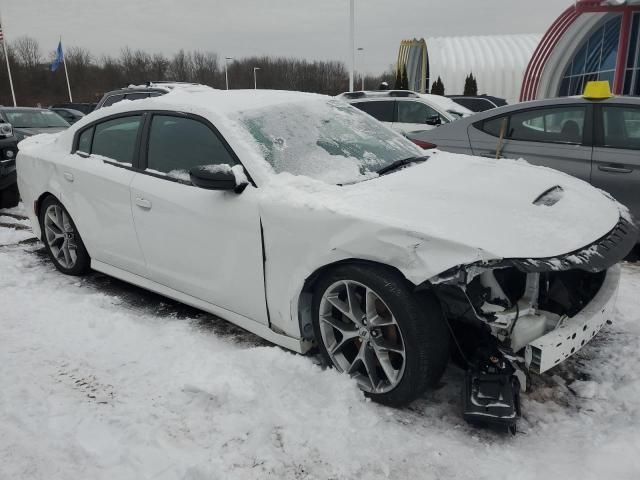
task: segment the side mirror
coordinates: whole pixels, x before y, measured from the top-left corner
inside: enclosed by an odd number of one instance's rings
[[[441,119],[439,115],[435,115],[427,118],[425,122],[428,125],[434,126],[438,126],[442,123]]]
[[[248,182],[242,170],[234,173],[234,168],[243,169],[239,165],[233,168],[226,164],[216,164],[214,165],[206,165],[194,167],[190,171],[190,179],[192,184],[200,188],[211,190],[230,190],[240,194],[248,186]]]

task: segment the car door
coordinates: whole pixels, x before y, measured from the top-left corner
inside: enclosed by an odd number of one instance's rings
[[[387,100],[370,100],[357,102],[353,102],[352,105],[372,116],[376,119],[386,124],[387,126],[392,127],[393,125],[395,113],[395,100],[385,99]]]
[[[430,130],[435,128],[441,124],[448,123],[449,119],[430,106],[418,101],[409,99],[398,99],[396,103],[397,112],[396,119],[393,125],[393,129],[401,133]]]
[[[599,105],[596,109],[596,137],[593,151],[592,174],[592,184],[608,192],[629,208],[636,219],[640,219],[640,105]]]
[[[189,181],[189,170],[198,165],[237,164],[238,160],[214,127],[205,120],[196,116],[171,112],[150,113],[145,129],[145,140],[142,152],[143,166],[131,183],[131,195],[136,232],[145,258],[150,279],[160,284],[264,324],[268,323],[265,300],[261,229],[256,187],[249,186],[241,194],[197,188]]]
[[[499,148],[501,157],[513,159],[524,159],[533,164],[551,167],[587,181],[591,179],[592,131],[592,109],[590,105],[578,105],[570,104],[547,107],[538,107],[516,111],[486,119],[475,123],[468,128],[469,139],[474,154],[494,158]],[[504,140],[500,143],[500,135],[504,129]]]
[[[93,259],[138,275],[146,275],[146,266],[136,238],[131,209],[130,194],[130,184],[134,176],[132,165],[138,154],[143,116],[139,114],[133,115],[128,114],[111,117],[91,125],[77,133],[74,146],[74,152],[67,161],[61,164],[63,194],[71,204],[73,209],[72,215]]]

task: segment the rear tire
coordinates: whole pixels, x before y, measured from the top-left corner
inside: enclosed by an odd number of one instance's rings
[[[449,358],[449,333],[437,299],[430,293],[414,294],[412,286],[398,271],[382,266],[354,264],[339,266],[321,278],[316,285],[313,304],[313,323],[316,340],[321,353],[327,363],[342,372],[346,372],[356,379],[360,387],[368,397],[377,402],[394,407],[404,406],[417,398],[428,388],[437,384],[445,369]]]
[[[90,270],[90,257],[85,247],[81,237],[73,221],[64,206],[53,196],[49,196],[44,200],[40,209],[40,225],[44,242],[48,253],[54,264],[59,271],[68,275],[82,275]]]

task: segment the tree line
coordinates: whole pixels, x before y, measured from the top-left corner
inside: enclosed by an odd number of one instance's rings
[[[188,51],[183,49],[170,56],[160,53],[151,53],[138,49],[122,48],[119,55],[106,55],[96,56],[84,47],[73,46],[65,48],[64,54],[70,80],[74,102],[97,102],[105,92],[133,84],[142,84],[148,81],[182,81],[199,83],[222,89],[226,88],[224,60],[216,52],[197,50]],[[228,76],[230,88],[254,88],[253,68],[257,67],[258,88],[295,90],[333,95],[348,91],[349,77],[347,69],[343,62],[331,60],[319,61],[281,57],[255,56],[228,61]],[[54,57],[54,51],[44,53],[37,41],[30,37],[24,36],[5,44],[10,61],[17,102],[19,106],[45,106],[68,101],[67,87],[64,70],[62,66],[55,72],[50,71],[50,65]],[[0,55],[0,105],[13,105],[4,54]],[[364,80],[366,89],[376,89],[383,80],[392,83],[396,73],[390,70],[377,76],[366,75]],[[355,80],[356,89],[360,88],[363,77],[357,76]]]

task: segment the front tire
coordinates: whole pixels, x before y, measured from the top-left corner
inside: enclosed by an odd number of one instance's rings
[[[399,272],[382,266],[362,265],[342,265],[321,278],[316,285],[313,306],[313,320],[315,336],[320,350],[327,363],[342,372],[349,373],[357,382],[366,395],[376,402],[391,406],[404,406],[420,396],[427,388],[436,384],[443,374],[449,358],[449,333],[437,299],[430,293],[415,294],[410,284]]]
[[[82,275],[90,269],[90,257],[85,247],[81,237],[70,215],[61,203],[50,195],[43,202],[40,212],[40,224],[44,242],[48,253],[54,264],[59,271],[68,275]]]
[[[15,207],[19,204],[20,198],[18,189],[17,184],[14,184],[0,191],[0,208],[11,208]]]

